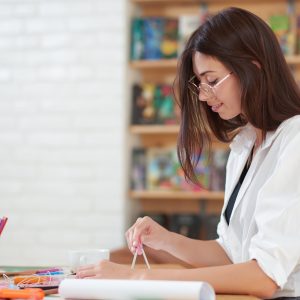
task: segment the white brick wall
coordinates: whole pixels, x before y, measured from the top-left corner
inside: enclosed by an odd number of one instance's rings
[[[0,239],[0,265],[65,265],[67,249],[86,248],[115,248],[123,245],[125,226],[125,186],[124,157],[126,116],[125,101],[126,33],[126,0],[0,0],[0,216],[5,215],[9,218],[6,229]]]

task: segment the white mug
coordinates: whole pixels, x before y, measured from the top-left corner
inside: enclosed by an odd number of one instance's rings
[[[68,252],[68,256],[69,266],[71,270],[71,271],[76,272],[79,267],[85,265],[95,264],[105,259],[105,260],[109,260],[110,253],[108,249],[89,249],[85,250],[71,250]]]

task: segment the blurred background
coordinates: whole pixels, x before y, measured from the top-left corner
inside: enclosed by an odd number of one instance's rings
[[[127,58],[126,33],[126,0],[8,0],[0,0],[0,216],[8,216],[8,223],[0,239],[0,265],[40,265],[65,264],[67,249],[92,248],[117,248],[124,244],[125,220],[124,206],[125,196],[125,170],[124,166],[126,121],[125,75]]]
[[[125,230],[140,216],[149,215],[168,229],[193,238],[212,239],[216,237],[216,228],[224,199],[225,168],[230,147],[214,140],[211,157],[205,149],[195,170],[200,183],[199,187],[186,182],[176,155],[176,141],[179,130],[180,113],[173,96],[173,86],[178,60],[191,33],[208,18],[225,7],[237,6],[250,10],[262,17],[274,30],[293,75],[299,81],[300,51],[300,0],[210,0],[204,1],[195,0],[0,0],[0,217],[8,216],[8,222],[0,238],[0,266],[34,266],[67,265],[67,250],[78,249],[107,248],[111,251],[125,249]]]

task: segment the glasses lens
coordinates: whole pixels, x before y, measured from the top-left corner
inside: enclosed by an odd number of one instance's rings
[[[200,83],[199,86],[200,94],[200,98],[203,99],[208,99],[213,97],[214,95],[212,88],[207,84],[205,83]]]
[[[198,97],[199,95],[199,82],[196,77],[192,77],[188,82],[188,87],[191,92]]]

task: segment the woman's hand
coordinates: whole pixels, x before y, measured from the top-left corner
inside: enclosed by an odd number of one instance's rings
[[[138,218],[134,225],[128,229],[126,233],[126,237],[129,249],[134,255],[140,243],[156,250],[164,250],[165,245],[170,241],[168,241],[170,234],[170,232],[150,218],[146,216],[142,218]],[[138,255],[143,254],[139,250]]]
[[[98,263],[94,265],[89,265],[80,267],[77,271],[76,278],[86,278],[97,279],[95,278],[104,279],[139,279],[140,274],[142,270],[131,270],[129,266],[113,263],[107,260],[103,260]]]

